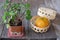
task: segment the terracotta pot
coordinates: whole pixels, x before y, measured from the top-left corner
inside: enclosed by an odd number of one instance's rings
[[[25,28],[21,26],[11,26],[8,30],[8,37],[22,37],[23,36],[25,32]]]

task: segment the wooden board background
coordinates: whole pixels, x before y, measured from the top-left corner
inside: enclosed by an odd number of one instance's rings
[[[32,16],[36,15],[38,8],[38,7],[42,7],[40,6],[45,7],[46,7],[54,9],[57,11],[57,15],[56,18],[52,24],[54,25],[56,30],[58,30],[57,34],[58,36],[59,38],[60,36],[59,32],[60,34],[60,28],[59,30],[60,26],[60,14],[59,16],[60,12],[60,7],[59,9],[60,5],[59,7],[60,3],[59,5],[60,0],[52,0],[54,1],[50,0],[27,0],[31,5]],[[3,15],[3,11],[1,9],[0,12],[0,23],[1,21],[1,16]],[[0,34],[1,34],[3,27],[4,26],[0,25]],[[0,0],[0,3],[4,2],[6,0]],[[0,4],[0,8],[2,5],[4,4]],[[15,0],[15,2],[19,2],[16,0]],[[24,25],[28,26],[25,24],[24,24]],[[25,22],[26,22],[26,21],[25,20]]]

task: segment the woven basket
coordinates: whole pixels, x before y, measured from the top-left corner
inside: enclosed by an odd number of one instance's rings
[[[30,22],[31,26],[31,27],[35,32],[39,32],[42,33],[47,31],[49,27],[49,24],[47,27],[43,28],[37,27],[34,25],[36,18],[40,17],[39,16],[36,16],[32,17],[32,18]]]
[[[39,16],[48,18],[50,20],[54,20],[56,16],[56,11],[48,8],[40,7],[38,10],[37,15],[39,15]]]
[[[31,21],[30,22],[31,28],[36,32],[44,33],[44,32],[48,31],[48,30],[50,26],[50,20],[54,20],[56,15],[56,11],[52,10],[52,9],[40,7],[38,10],[37,15],[37,16],[32,17]],[[44,17],[48,18],[49,22],[49,25],[47,27],[43,28],[37,27],[35,26],[35,22],[36,18],[38,18],[39,17]]]

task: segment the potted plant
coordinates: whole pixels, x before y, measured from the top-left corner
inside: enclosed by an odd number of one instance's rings
[[[9,37],[14,36],[23,36],[24,34],[24,29],[26,29],[22,26],[22,22],[23,18],[27,18],[25,19],[30,20],[32,16],[31,17],[30,4],[26,3],[25,4],[23,3],[14,3],[10,1],[12,0],[8,1],[10,0],[6,0],[5,4],[4,5],[4,15],[2,17],[3,23],[7,25],[6,26],[8,29],[8,35]]]

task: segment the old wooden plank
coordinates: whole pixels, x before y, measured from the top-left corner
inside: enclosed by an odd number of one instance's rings
[[[53,26],[50,26],[50,29],[45,33],[42,34],[41,33],[36,33],[29,27],[28,31],[25,31],[29,33],[26,33],[26,35],[23,37],[22,38],[11,38],[11,39],[53,39],[53,38],[56,38],[56,35]],[[4,30],[2,34],[1,38],[9,38],[7,34],[8,34],[8,29],[6,27],[4,27]],[[28,31],[29,31],[29,32]]]
[[[3,7],[4,0],[0,0],[0,36],[1,38],[1,34],[3,29],[3,25],[1,24],[3,12],[2,5]]]
[[[49,29],[51,30],[46,33],[42,34],[39,35],[41,36],[37,35],[32,29],[30,29],[31,28],[27,25],[28,22],[24,19],[25,21],[23,22],[27,22],[27,23],[22,24],[25,25],[26,29],[28,29],[30,30],[25,30],[30,32],[27,33],[29,33],[28,36],[24,37],[25,38],[29,38],[27,37],[32,38],[51,38],[56,37],[52,34],[56,33],[51,29]],[[31,11],[33,12],[31,12],[34,17],[37,13],[38,7],[42,7],[41,6],[50,8],[52,7],[54,7],[49,4],[48,3],[51,3],[50,0],[45,1],[47,2],[47,4],[44,3],[45,0],[37,0],[39,1],[35,0],[31,0],[27,1],[31,4]],[[5,26],[3,33],[2,38],[8,38],[7,35],[7,30]],[[52,35],[53,37],[51,37],[50,32]],[[0,12],[0,14],[1,14],[1,13]],[[2,31],[2,28],[1,29]],[[31,35],[31,33],[32,33],[32,34]],[[26,35],[27,35],[27,34],[26,33]],[[35,36],[36,36],[37,37],[35,37]],[[54,32],[54,33],[53,33],[53,32]]]

